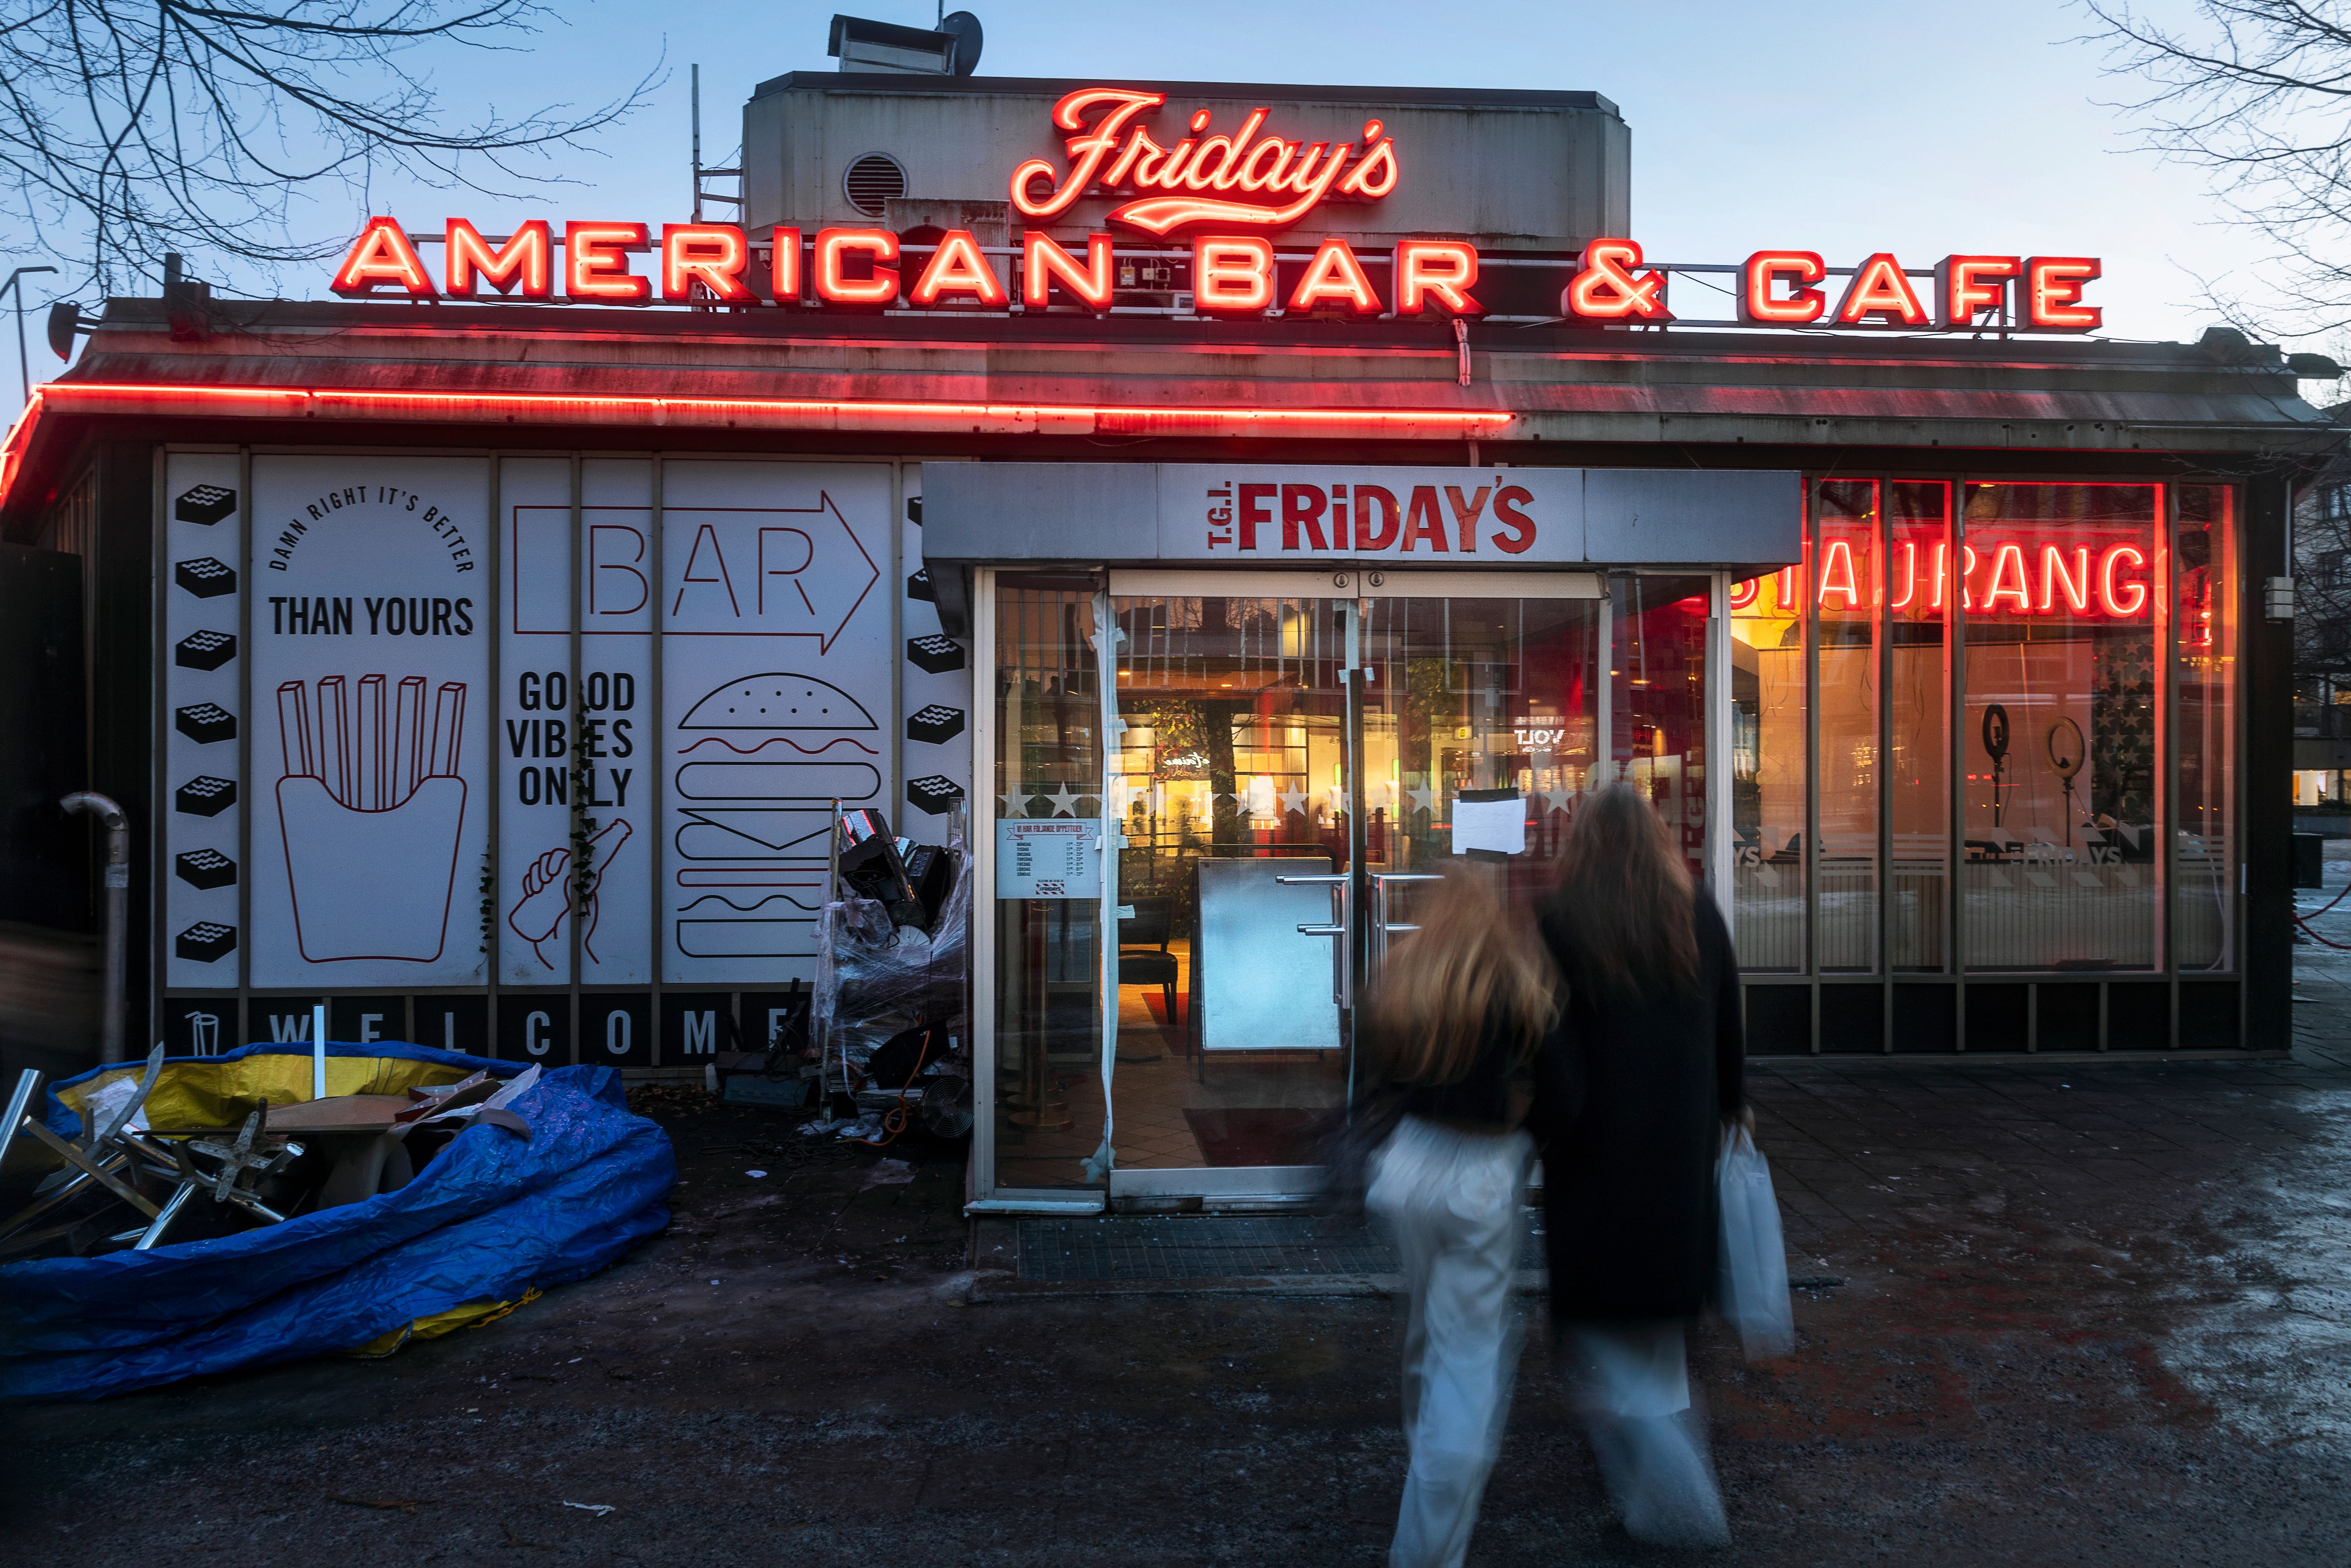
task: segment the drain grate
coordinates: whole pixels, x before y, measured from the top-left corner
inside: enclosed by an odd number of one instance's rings
[[[1113,1216],[1067,1219],[1030,1218],[1018,1223],[1018,1277],[1024,1281],[1161,1281],[1395,1273],[1400,1264],[1392,1242],[1360,1221],[1322,1216],[1279,1215],[1271,1216],[1155,1218]],[[1531,1231],[1520,1245],[1520,1268],[1541,1268],[1541,1239]]]

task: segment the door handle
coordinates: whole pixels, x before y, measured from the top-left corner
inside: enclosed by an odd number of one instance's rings
[[[1369,934],[1371,939],[1370,967],[1374,974],[1384,964],[1388,938],[1391,935],[1419,930],[1417,925],[1395,923],[1389,920],[1389,884],[1432,883],[1443,880],[1441,875],[1434,873],[1374,873],[1370,875],[1374,901],[1374,917]]]
[[[1332,938],[1333,945],[1332,1001],[1343,1009],[1352,1006],[1353,977],[1351,915],[1352,876],[1343,874],[1279,875],[1274,879],[1280,885],[1321,885],[1331,891],[1332,920],[1326,924],[1301,923],[1295,928],[1301,935]]]

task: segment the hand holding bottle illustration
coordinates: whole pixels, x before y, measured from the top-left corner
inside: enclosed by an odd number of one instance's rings
[[[556,967],[542,946],[558,935],[565,914],[572,912],[575,893],[569,873],[573,852],[568,848],[555,848],[542,853],[525,869],[521,894],[507,915],[508,926],[531,946],[544,967],[552,971]],[[626,820],[615,819],[607,823],[588,843],[589,868],[577,894],[581,919],[582,947],[591,960],[597,958],[591,945],[599,911],[597,894],[604,870],[633,831]]]

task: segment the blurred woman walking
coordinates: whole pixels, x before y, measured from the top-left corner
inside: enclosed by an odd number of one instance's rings
[[[1563,1016],[1538,1055],[1531,1126],[1541,1144],[1552,1312],[1579,1385],[1579,1398],[1608,1490],[1631,1535],[1667,1545],[1722,1544],[1729,1538],[1702,1426],[1688,1388],[1684,1327],[1708,1302],[1719,1268],[1716,1161],[1729,1121],[1752,1122],[1743,1096],[1743,1038],[1735,948],[1712,898],[1696,888],[1669,831],[1636,789],[1617,783],[1581,802],[1563,847],[1562,882],[1542,910],[1542,935],[1565,985]]]
[[[1366,1009],[1374,1059],[1387,1087],[1400,1097],[1401,1119],[1369,1164],[1365,1207],[1393,1225],[1410,1295],[1402,1382],[1403,1423],[1411,1459],[1389,1559],[1392,1568],[1455,1568],[1462,1562],[1505,1424],[1519,1348],[1509,1297],[1521,1229],[1520,1195],[1533,1149],[1522,1124],[1531,1095],[1531,1065],[1554,1015],[1552,977],[1532,934],[1513,927],[1475,869],[1460,869],[1426,892],[1415,910],[1419,929],[1395,946]]]

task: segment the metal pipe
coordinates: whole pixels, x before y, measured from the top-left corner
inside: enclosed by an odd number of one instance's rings
[[[108,796],[89,791],[77,791],[63,798],[60,804],[68,813],[88,811],[98,815],[109,832],[104,877],[106,902],[105,965],[102,1061],[116,1062],[123,1060],[126,998],[125,994],[130,831],[128,818],[122,809]]]
[[[30,274],[55,274],[57,268],[47,266],[30,266],[16,268],[0,287],[0,293],[11,294],[19,349],[20,369],[20,404],[29,402],[29,372],[23,328],[23,294],[20,278]]]
[[[167,1229],[195,1192],[196,1186],[193,1182],[183,1182],[177,1188],[150,1225],[141,1233],[133,1246],[132,1250],[149,1250],[159,1242]]]
[[[5,1155],[27,1110],[42,1076],[38,1070],[27,1068],[22,1071],[9,1099],[4,1119],[0,1119],[0,1165],[5,1165]]]

